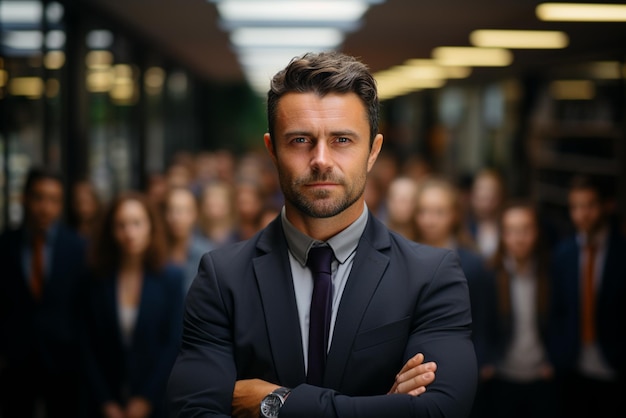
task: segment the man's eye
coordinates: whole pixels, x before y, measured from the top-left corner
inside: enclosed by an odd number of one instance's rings
[[[338,139],[337,137],[337,142],[342,143],[346,143],[350,141],[349,138],[343,137],[339,137]]]
[[[297,143],[305,143],[307,142],[306,138],[302,137],[297,137],[299,138],[295,138],[293,141]]]

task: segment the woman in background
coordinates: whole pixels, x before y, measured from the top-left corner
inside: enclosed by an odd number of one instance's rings
[[[498,171],[486,168],[478,172],[474,178],[471,185],[469,200],[469,206],[465,222],[479,252],[487,260],[492,258],[497,248],[500,235],[499,224],[499,220],[503,204],[506,198],[506,190],[504,180]]]
[[[71,190],[70,203],[68,217],[68,224],[72,227],[82,236],[90,242],[97,227],[101,219],[102,203],[94,186],[89,180],[80,180],[73,184]]]
[[[498,345],[495,374],[492,384],[492,398],[493,416],[507,418],[524,417],[547,418],[555,416],[556,409],[552,366],[548,360],[545,346],[549,295],[548,256],[544,241],[540,234],[538,211],[531,202],[518,201],[507,204],[502,213],[499,228],[502,232],[499,246],[493,261],[498,292],[499,323],[501,340]]]
[[[115,198],[104,215],[102,227],[93,244],[92,275],[84,301],[84,349],[85,369],[90,399],[88,415],[110,418],[166,417],[164,397],[166,383],[178,349],[181,331],[183,306],[183,270],[165,263],[167,256],[166,242],[161,218],[144,195],[130,191]]]
[[[262,185],[258,181],[248,178],[237,179],[235,187],[235,211],[236,215],[235,238],[238,241],[247,240],[261,230],[267,221],[264,217],[267,207],[266,197],[263,191]]]
[[[215,180],[205,185],[199,197],[200,201],[199,227],[200,233],[210,241],[214,247],[219,247],[237,241],[236,230],[236,211],[234,201],[234,189],[233,185],[225,181]]]
[[[498,339],[497,332],[497,323],[496,292],[494,275],[478,252],[473,246],[473,242],[463,227],[460,194],[452,183],[442,178],[430,177],[423,180],[417,191],[415,219],[417,233],[417,241],[428,245],[455,250],[459,257],[461,266],[468,283],[472,316],[472,337],[475,348],[480,376],[478,388],[471,417],[484,418],[487,406],[486,381],[493,375],[494,348]]]
[[[196,275],[202,255],[213,248],[211,242],[199,233],[197,228],[198,214],[199,213],[197,200],[190,188],[179,186],[169,190],[165,200],[165,216],[169,246],[169,260],[185,270],[185,279],[183,285],[185,295]]]
[[[387,227],[393,231],[397,232],[409,240],[415,240],[416,236],[416,226],[414,217],[418,184],[413,178],[403,176],[395,178],[390,184],[386,198],[387,204],[387,216],[386,221]]]

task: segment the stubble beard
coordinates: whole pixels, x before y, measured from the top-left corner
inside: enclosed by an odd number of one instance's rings
[[[314,172],[310,175],[292,180],[287,179],[283,176],[279,176],[282,190],[286,200],[291,204],[299,211],[305,215],[314,218],[328,218],[333,217],[343,212],[355,203],[363,195],[365,188],[365,174],[355,179],[355,183],[347,184],[342,178],[329,173]],[[307,184],[316,182],[331,182],[339,185],[345,191],[342,195],[334,199],[330,190],[318,190],[314,191],[312,197],[310,192],[306,194],[298,191]]]

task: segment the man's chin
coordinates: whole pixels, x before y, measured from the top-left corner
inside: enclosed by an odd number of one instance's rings
[[[323,199],[318,199],[313,202],[308,202],[296,205],[298,210],[310,217],[315,218],[323,219],[324,218],[330,218],[337,215],[342,212],[346,209],[343,205],[338,204],[335,202],[326,201],[326,202],[320,201]]]

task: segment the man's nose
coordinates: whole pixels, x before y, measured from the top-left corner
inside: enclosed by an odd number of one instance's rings
[[[322,169],[326,168],[330,166],[332,161],[331,156],[331,151],[326,141],[318,141],[315,145],[312,150],[313,155],[312,156],[311,164],[315,167]]]

